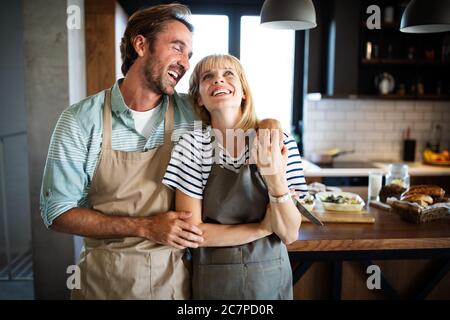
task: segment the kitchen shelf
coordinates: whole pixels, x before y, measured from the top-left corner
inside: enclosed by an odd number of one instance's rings
[[[450,57],[446,45],[450,36],[450,32],[421,34],[415,34],[403,33],[399,31],[400,21],[403,4],[403,0],[362,0],[360,7],[361,27],[359,31],[358,78],[356,91],[360,94],[378,99],[421,100],[449,100],[450,92]],[[381,29],[368,29],[365,23],[368,16],[366,12],[367,5],[377,4],[383,11],[388,5],[394,9],[394,15],[392,23],[381,23]],[[378,95],[379,91],[378,82],[385,72],[394,79],[395,86],[389,95]],[[425,93],[418,96],[418,92]]]

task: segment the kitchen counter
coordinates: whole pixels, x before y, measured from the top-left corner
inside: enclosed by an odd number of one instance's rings
[[[402,220],[397,214],[376,208],[370,207],[366,209],[376,218],[374,224],[341,223],[327,223],[323,228],[305,222],[301,224],[298,240],[288,246],[289,253],[293,268],[293,281],[299,285],[294,287],[294,295],[295,299],[425,299],[450,299],[450,218],[423,224],[413,224]],[[368,278],[373,272],[366,271],[375,266],[381,273],[381,290],[370,290],[366,285]]]
[[[389,163],[379,162],[371,162],[377,168],[321,168],[315,164],[303,158],[304,171],[306,177],[362,177],[366,176],[367,178],[369,172],[378,172],[387,173]],[[442,166],[434,166],[428,165],[418,162],[406,162],[409,166],[409,174],[412,176],[450,176],[450,167]]]
[[[288,246],[289,252],[314,252],[316,255],[318,251],[328,252],[335,251],[367,251],[376,250],[439,249],[446,249],[450,251],[450,218],[423,224],[415,224],[403,221],[398,215],[389,211],[367,206],[367,212],[375,217],[375,223],[325,223],[325,226],[319,227],[307,222],[302,223],[299,235],[298,240]]]

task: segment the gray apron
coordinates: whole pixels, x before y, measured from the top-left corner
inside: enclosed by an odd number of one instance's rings
[[[229,247],[204,247],[192,250],[193,256],[193,278],[192,287],[194,299],[229,299],[235,300],[244,299],[248,300],[263,299],[277,300],[282,299],[292,299],[292,273],[286,247],[276,235],[273,234],[247,244]],[[206,223],[234,224],[253,223],[260,222],[264,217],[269,200],[266,186],[255,165],[245,165],[241,167],[238,173],[226,169],[214,163],[203,194],[202,220]]]

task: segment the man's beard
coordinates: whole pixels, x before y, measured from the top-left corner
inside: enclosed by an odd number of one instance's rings
[[[157,94],[163,94],[172,95],[174,92],[174,87],[170,84],[165,84],[163,79],[164,73],[164,69],[159,63],[155,63],[151,61],[150,56],[145,64],[144,71],[144,78],[146,87]]]

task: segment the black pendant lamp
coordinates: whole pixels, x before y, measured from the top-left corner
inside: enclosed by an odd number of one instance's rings
[[[450,0],[412,0],[408,5],[404,12],[401,20],[400,31],[407,33],[433,33],[450,31]]]
[[[283,29],[304,30],[313,28],[317,26],[316,19],[316,14],[314,6],[311,0],[265,0],[261,10],[261,25],[276,29]]]

